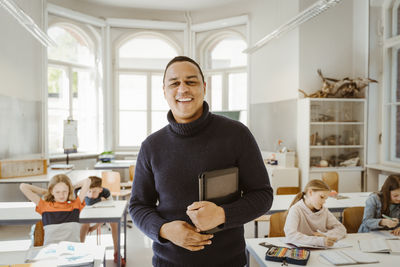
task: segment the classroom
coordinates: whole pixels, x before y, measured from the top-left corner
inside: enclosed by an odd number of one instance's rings
[[[359,258],[368,259],[371,266],[390,266],[399,260],[400,244],[391,240],[391,254],[368,253],[356,244],[363,240],[387,240],[378,234],[400,235],[400,188],[388,183],[400,174],[400,0],[21,0],[0,0],[0,115],[0,266],[22,266],[25,260],[42,262],[33,255],[56,244],[60,250],[66,241],[88,255],[91,266],[179,266],[213,266],[203,258],[212,257],[216,266],[279,266],[283,263],[302,264],[284,255],[299,255],[300,251],[286,246],[295,234],[289,230],[294,221],[317,223],[313,216],[324,209],[332,223],[345,232],[331,240],[324,226],[310,234],[325,246],[346,244],[336,249],[306,251],[308,266],[334,266],[335,260],[349,260],[342,264],[363,264]],[[74,237],[56,237],[53,220],[59,220],[57,212],[68,213],[70,219],[57,222],[77,233]],[[308,218],[294,218],[290,210],[301,205],[313,211]],[[194,245],[183,242],[183,235],[193,232],[198,239]],[[50,259],[50,266],[69,266],[59,260]],[[369,211],[374,212],[375,229],[368,222]],[[318,193],[323,202],[318,209],[313,201]],[[368,204],[373,200],[379,202],[374,211]],[[230,249],[231,255],[211,247]],[[55,213],[51,205],[63,203]],[[302,197],[291,205],[296,194]],[[224,200],[204,201],[219,198]]]

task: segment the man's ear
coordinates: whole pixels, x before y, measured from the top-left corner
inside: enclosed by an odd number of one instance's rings
[[[166,99],[165,86],[164,84],[163,87],[162,86],[163,90],[164,98]]]
[[[203,83],[204,97],[206,94],[206,82]]]

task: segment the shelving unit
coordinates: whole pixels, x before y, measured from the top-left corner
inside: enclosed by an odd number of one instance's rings
[[[298,100],[298,118],[297,149],[301,174],[301,185],[303,189],[310,179],[319,179],[324,172],[329,172],[334,171],[339,173],[339,192],[361,191],[361,187],[362,175],[364,170],[366,121],[366,100],[353,98],[306,98]]]

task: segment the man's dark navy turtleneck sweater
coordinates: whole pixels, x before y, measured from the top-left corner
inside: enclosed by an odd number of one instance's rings
[[[254,138],[246,126],[238,122],[209,112],[208,104],[204,102],[202,116],[195,121],[185,124],[180,124],[175,121],[170,110],[168,114],[169,125],[148,137],[142,144],[139,154],[135,171],[135,177],[130,202],[129,211],[136,225],[147,235],[154,240],[153,247],[154,254],[153,265],[158,267],[193,266],[244,266],[246,262],[245,251],[244,230],[243,225],[268,211],[272,204],[273,197],[267,172],[262,159],[260,151]],[[235,166],[239,168],[239,186],[243,193],[243,197],[233,203],[222,205],[226,219],[224,230],[214,234],[211,245],[206,245],[204,250],[193,252],[178,246],[160,237],[159,233],[161,226],[165,223],[176,220],[191,222],[186,213],[187,206],[198,200],[198,176],[201,172],[227,168]]]

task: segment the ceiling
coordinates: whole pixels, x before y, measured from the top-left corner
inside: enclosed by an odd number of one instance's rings
[[[229,4],[234,2],[245,1],[243,0],[81,0],[81,2],[95,3],[98,4],[117,7],[135,8],[148,9],[171,10],[186,11],[190,11],[215,7]]]

